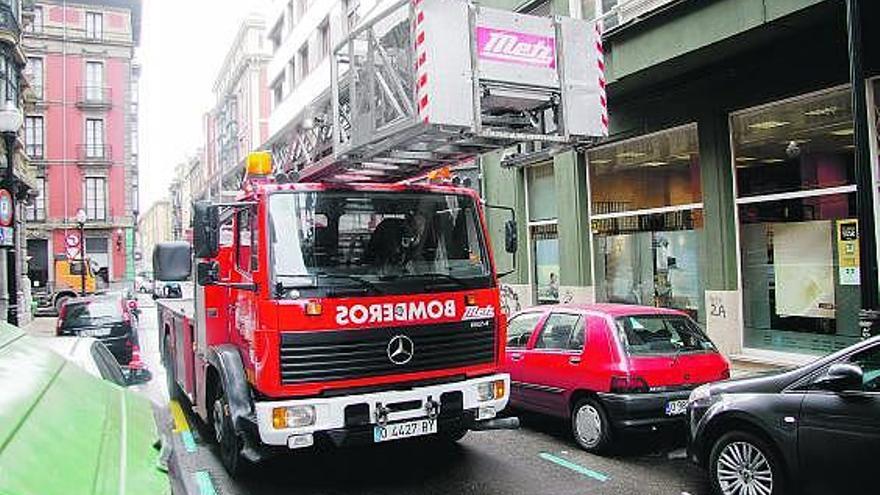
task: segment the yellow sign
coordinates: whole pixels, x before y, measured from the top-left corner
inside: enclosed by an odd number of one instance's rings
[[[837,220],[837,247],[839,274],[839,281],[840,285],[860,285],[860,264],[859,241],[858,221],[854,219]]]

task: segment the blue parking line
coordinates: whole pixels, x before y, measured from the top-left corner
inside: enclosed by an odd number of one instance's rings
[[[595,471],[565,459],[546,452],[543,452],[538,455],[543,459],[591,478],[601,482],[607,482],[610,478],[608,475]]]
[[[209,473],[206,471],[198,471],[194,473],[195,482],[198,487],[199,491],[199,495],[218,495],[211,480]]]
[[[193,437],[192,432],[188,430],[180,431],[181,440],[185,447],[188,453],[194,453],[197,451],[197,447]]]

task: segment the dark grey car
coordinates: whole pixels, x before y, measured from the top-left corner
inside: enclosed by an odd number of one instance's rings
[[[873,471],[880,456],[880,337],[874,337],[802,367],[775,373],[706,385],[694,390],[689,400],[690,454],[708,470],[715,492],[726,495],[773,495],[802,492],[808,494],[878,494],[878,478]]]

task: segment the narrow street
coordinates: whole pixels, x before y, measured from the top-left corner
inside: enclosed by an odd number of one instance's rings
[[[526,416],[519,431],[471,432],[455,447],[442,447],[426,442],[404,442],[377,447],[319,452],[304,452],[285,455],[253,468],[240,480],[231,481],[224,471],[213,445],[204,438],[197,417],[186,412],[184,431],[176,431],[165,389],[165,378],[158,347],[155,305],[149,297],[141,296],[140,338],[143,358],[154,374],[152,382],[134,388],[155,403],[161,429],[172,438],[185,470],[184,479],[194,494],[249,494],[262,495],[289,493],[294,485],[299,493],[375,493],[392,494],[433,493],[526,494],[551,493],[563,495],[604,494],[709,494],[708,485],[703,474],[684,458],[681,440],[666,438],[632,438],[624,450],[612,457],[600,457],[581,452],[570,437],[565,424],[551,419]]]

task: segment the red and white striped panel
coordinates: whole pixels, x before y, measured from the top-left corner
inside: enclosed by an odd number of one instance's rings
[[[601,119],[603,131],[606,136],[608,135],[609,127],[608,107],[607,103],[606,88],[604,53],[602,35],[602,21],[598,20],[594,23],[595,27],[595,37],[596,41],[595,45],[597,65],[599,81],[599,94],[602,111]]]
[[[416,91],[418,112],[418,116],[421,121],[427,123],[429,120],[429,105],[428,76],[426,68],[426,54],[427,48],[425,42],[424,19],[424,13],[421,7],[422,0],[412,0],[414,12],[414,44],[416,59]]]

